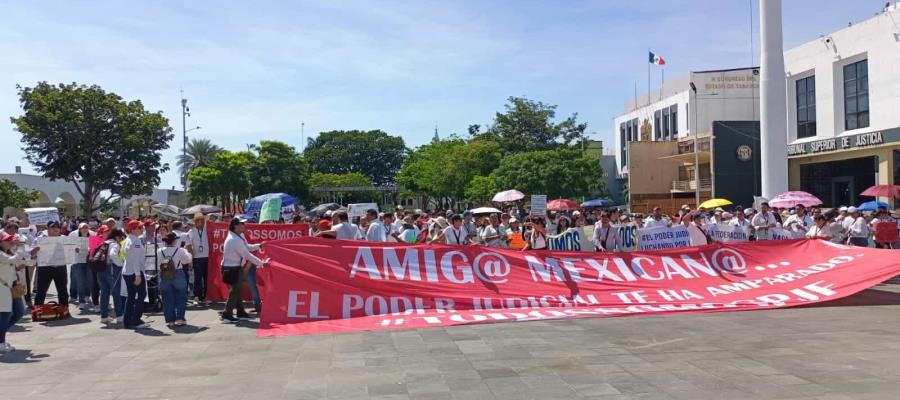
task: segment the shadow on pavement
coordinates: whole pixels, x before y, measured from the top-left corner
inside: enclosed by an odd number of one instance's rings
[[[797,308],[834,307],[847,307],[870,306],[881,306],[900,305],[900,293],[875,289],[867,289],[853,295],[843,298],[820,303],[798,306]]]
[[[48,354],[34,354],[29,350],[21,350],[17,349],[17,350],[13,352],[0,355],[0,363],[24,364],[25,363],[34,363],[42,361],[42,359],[50,357]]]

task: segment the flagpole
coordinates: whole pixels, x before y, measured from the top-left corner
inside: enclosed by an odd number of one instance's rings
[[[651,64],[649,60],[649,55],[651,52],[649,48],[648,48],[647,52],[648,56],[647,69],[648,82],[647,101],[647,105],[651,104],[650,103],[651,85],[650,87],[651,77],[651,70],[650,66]]]
[[[634,99],[632,111],[638,108],[638,102],[637,104],[638,98],[638,87],[636,79],[634,82]]]
[[[664,75],[664,66],[661,66],[661,79],[660,96],[660,100],[662,99],[663,95],[663,88],[665,80]]]

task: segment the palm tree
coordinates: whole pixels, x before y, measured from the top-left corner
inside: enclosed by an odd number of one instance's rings
[[[187,144],[185,154],[177,156],[177,165],[181,176],[185,176],[193,169],[200,166],[209,166],[214,156],[225,149],[213,144],[207,139],[191,139]]]

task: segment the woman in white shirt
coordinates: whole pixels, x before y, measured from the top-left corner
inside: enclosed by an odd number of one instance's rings
[[[531,229],[526,241],[526,245],[522,251],[533,250],[547,250],[547,235],[545,223],[543,219],[539,217],[534,217],[530,225]]]
[[[243,219],[235,218],[229,223],[229,233],[223,245],[222,276],[223,282],[230,286],[229,296],[224,310],[221,315],[221,319],[225,322],[232,323],[236,322],[239,318],[244,319],[249,318],[249,314],[244,310],[241,299],[243,284],[243,266],[247,262],[257,266],[264,266],[269,260],[262,260],[251,253],[260,249],[265,244],[249,244],[243,236],[246,231],[246,226]],[[237,318],[232,314],[237,309]]]
[[[832,232],[831,228],[827,224],[827,218],[823,215],[816,215],[814,218],[814,224],[810,227],[806,233],[806,238],[814,238],[827,240],[831,240],[832,236]]]
[[[163,304],[164,317],[168,327],[186,325],[185,316],[188,290],[187,275],[183,272],[193,261],[192,254],[185,249],[177,245],[178,235],[173,232],[169,233],[161,238],[165,246],[157,250],[157,271],[159,271],[159,286]],[[163,268],[164,264],[170,264],[174,269],[174,274],[169,278]]]
[[[123,322],[124,329],[149,329],[150,325],[141,320],[146,296],[146,287],[144,283],[144,272],[146,268],[146,254],[141,236],[143,232],[143,225],[140,221],[132,220],[127,225],[128,236],[122,246],[124,254],[124,262],[122,270],[122,274],[127,292],[124,309]]]
[[[502,248],[503,244],[502,236],[499,231],[499,221],[495,215],[490,216],[492,217],[486,218],[485,217],[483,222],[484,226],[480,232],[480,238],[487,247]]]
[[[0,231],[0,277],[0,353],[8,353],[15,350],[6,340],[6,334],[9,329],[18,322],[24,314],[24,302],[22,298],[13,298],[12,289],[18,285],[24,289],[24,282],[19,276],[18,271],[23,269],[27,263],[35,263],[24,259],[29,255],[23,253],[17,254],[12,251],[16,237]]]

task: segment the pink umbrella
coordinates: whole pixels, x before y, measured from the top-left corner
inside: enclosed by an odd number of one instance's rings
[[[771,207],[784,208],[791,208],[800,205],[807,207],[817,206],[822,204],[822,201],[813,195],[802,191],[793,191],[787,192],[775,196],[768,202]]]
[[[495,195],[492,199],[493,202],[510,202],[519,200],[524,198],[524,194],[514,189],[500,192]]]
[[[579,208],[579,204],[571,200],[567,199],[557,199],[550,201],[547,205],[547,209],[555,211],[575,210]]]
[[[866,196],[879,197],[900,198],[900,185],[877,185],[870,187],[860,194]]]

